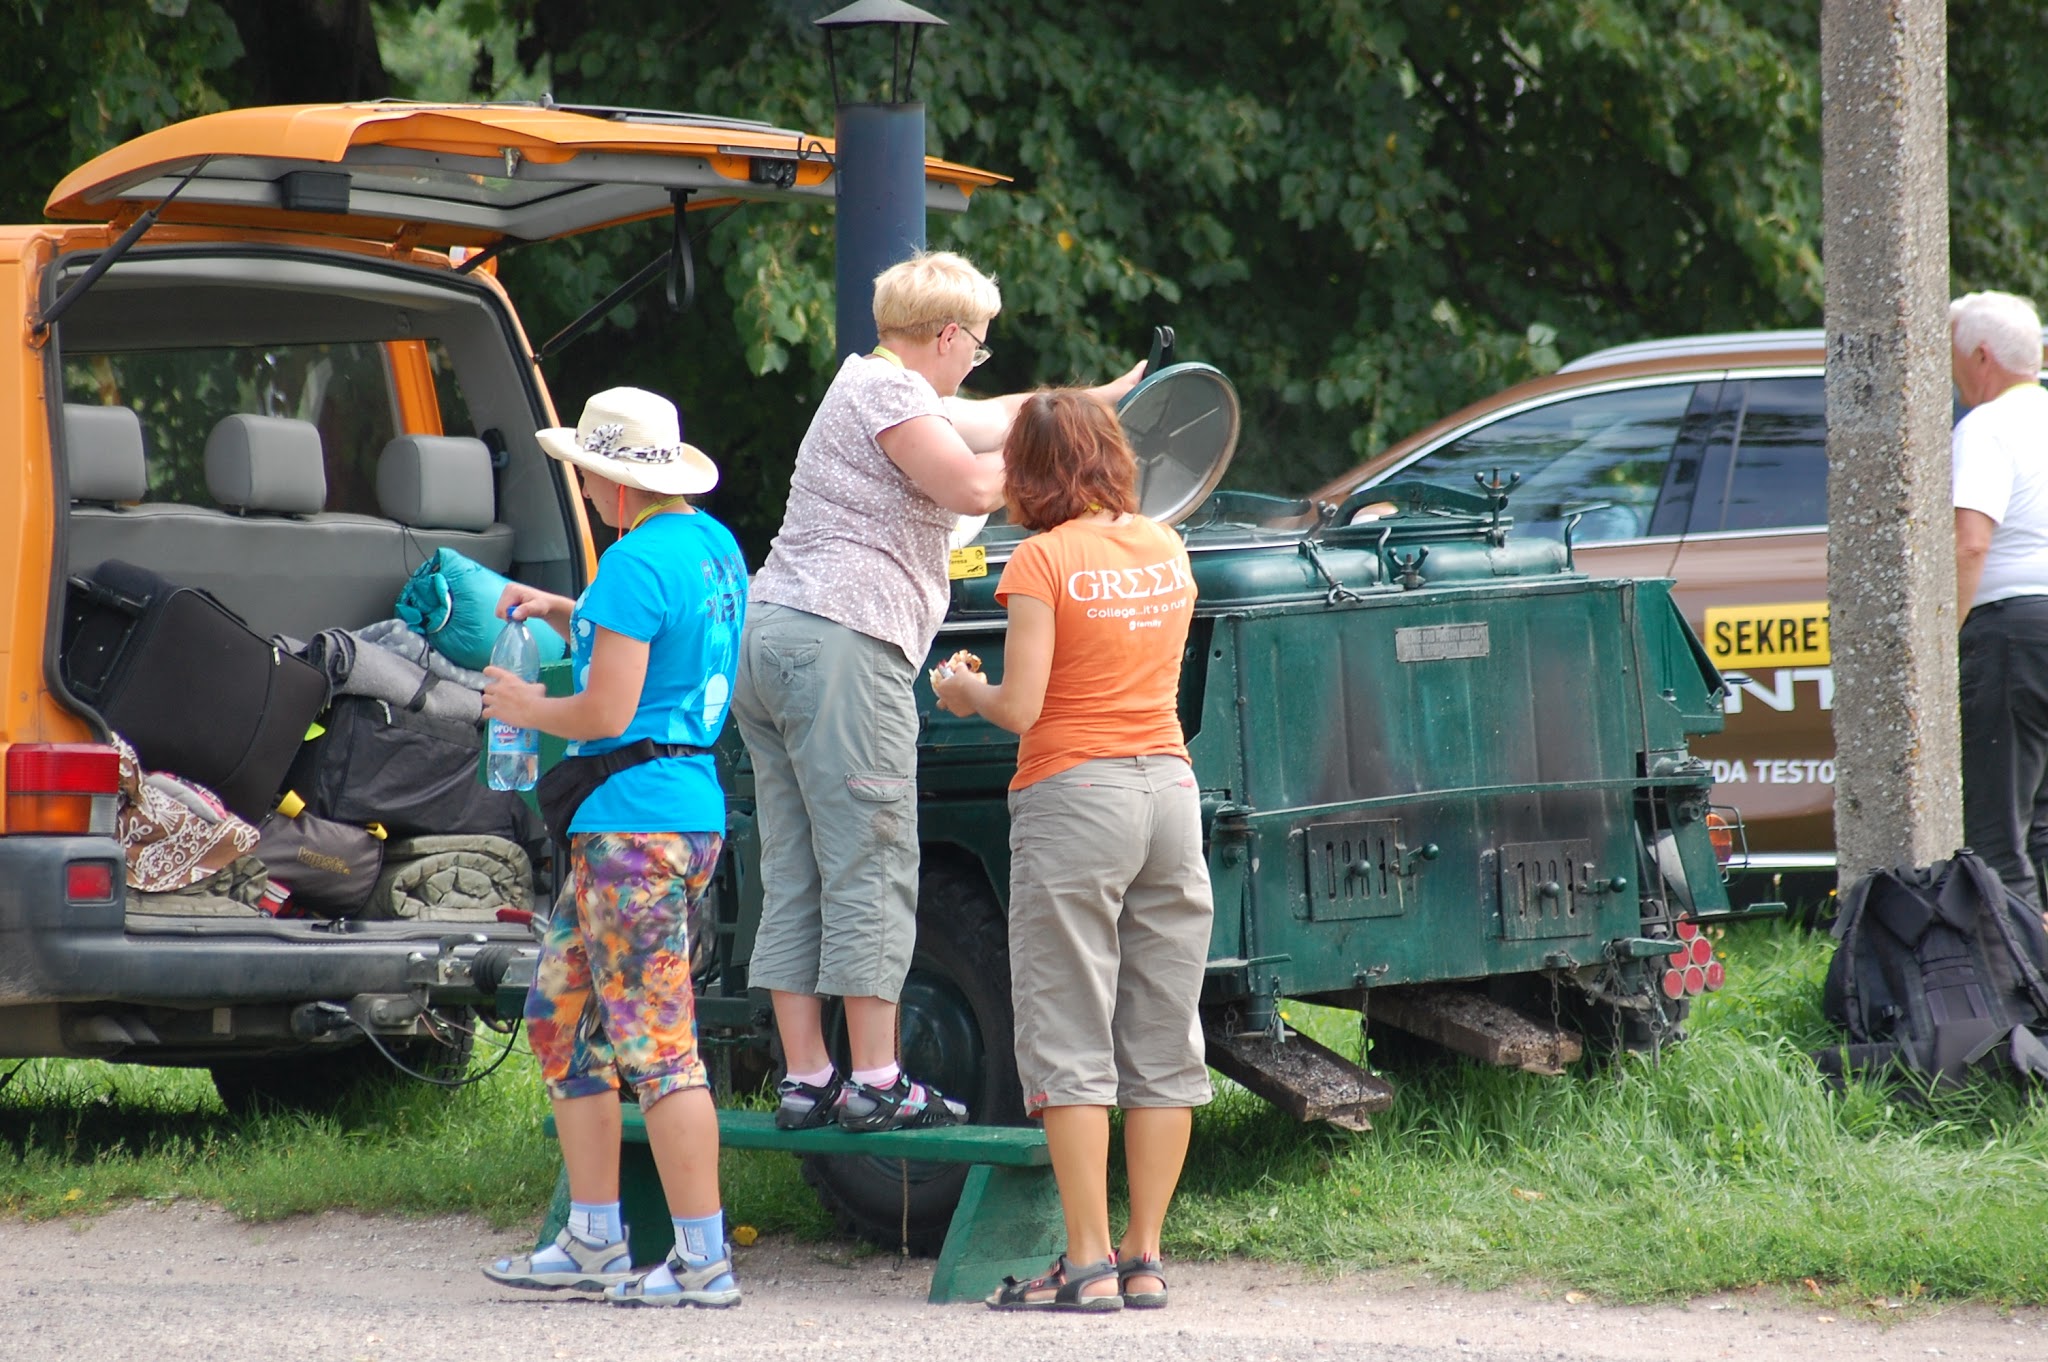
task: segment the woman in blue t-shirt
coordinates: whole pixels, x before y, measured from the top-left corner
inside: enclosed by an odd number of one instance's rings
[[[544,451],[577,466],[598,516],[621,532],[582,597],[574,601],[515,582],[505,590],[498,610],[509,620],[539,618],[570,641],[574,694],[556,698],[500,669],[488,669],[485,716],[569,739],[568,757],[616,753],[617,768],[583,798],[568,823],[569,874],[544,942],[524,1014],[546,1084],[570,1182],[571,1215],[553,1245],[485,1268],[493,1280],[523,1288],[599,1291],[618,1304],[728,1306],[740,1300],[726,1244],[718,1182],[718,1128],[696,1035],[688,926],[720,856],[726,809],[710,748],[726,719],[747,587],[744,559],[728,530],[684,499],[716,484],[716,466],[683,439],[675,407],[656,394],[620,387],[591,397],[576,428],[539,431]],[[620,1079],[635,1090],[674,1221],[676,1246],[662,1265],[634,1273],[619,1209]]]

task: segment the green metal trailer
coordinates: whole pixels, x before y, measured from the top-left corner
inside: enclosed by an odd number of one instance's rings
[[[1383,1079],[1285,1027],[1279,1000],[1293,998],[1357,1009],[1364,1019],[1491,1061],[1557,1073],[1589,1048],[1656,1046],[1676,1034],[1688,996],[1719,983],[1719,968],[1691,919],[1728,906],[1709,829],[1709,767],[1687,754],[1687,737],[1720,728],[1722,681],[1660,582],[1590,577],[1575,570],[1571,542],[1516,537],[1508,513],[1513,486],[1376,488],[1373,508],[1210,491],[1235,439],[1235,395],[1214,370],[1179,365],[1156,377],[1192,387],[1124,412],[1141,454],[1148,513],[1180,521],[1200,594],[1181,675],[1181,716],[1200,788],[1216,911],[1202,1011],[1211,1065],[1299,1116],[1361,1129],[1394,1098]],[[946,715],[920,687],[919,820],[923,865],[917,948],[904,998],[902,1049],[909,1067],[968,1101],[975,1121],[1019,1121],[1004,914],[1010,876],[1006,796],[1017,740],[989,723]],[[759,1072],[771,1022],[745,974],[761,898],[745,749],[727,739],[733,826],[698,1012],[709,1043],[725,1042],[735,1070]],[[847,1225],[886,1241],[936,1242],[965,1172],[844,1158],[813,1160],[807,1172]],[[959,578],[931,661],[966,647],[1001,675],[1006,618],[993,593],[1018,531],[998,526],[981,535],[987,574]],[[1211,428],[1210,446],[1188,447],[1189,427]]]

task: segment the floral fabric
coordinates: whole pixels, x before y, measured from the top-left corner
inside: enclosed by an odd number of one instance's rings
[[[184,889],[210,877],[256,846],[258,829],[227,811],[209,790],[165,773],[144,773],[135,750],[117,734],[112,739],[119,755],[120,797],[116,815],[116,835],[124,850],[126,885],[143,892],[169,892]]]
[[[709,1087],[697,1040],[691,970],[691,915],[703,901],[723,843],[718,833],[581,833],[572,837],[570,882],[545,935],[525,1013],[529,1038],[551,1098],[577,1098],[616,1090],[622,1080],[634,1088],[643,1109],[674,1091]]]

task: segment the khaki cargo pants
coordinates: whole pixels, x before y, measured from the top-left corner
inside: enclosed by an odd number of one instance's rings
[[[750,983],[783,992],[898,1000],[914,948],[919,857],[916,792],[916,669],[896,646],[791,607],[765,603],[749,609],[742,636],[732,710],[754,765],[764,904],[751,959]]]
[[[1200,829],[1199,792],[1189,764],[1175,755],[1090,760],[1012,792],[1010,948],[1017,1063],[1027,1110],[1034,1115],[1047,1106],[1193,1107],[1212,1099],[1198,1014],[1214,912]]]

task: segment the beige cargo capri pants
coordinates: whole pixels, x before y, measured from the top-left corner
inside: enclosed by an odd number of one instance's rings
[[[1199,792],[1189,764],[1176,755],[1091,759],[1011,793],[1012,886],[1009,931],[1017,1062],[1027,1111],[1034,1116],[1048,1106],[1195,1107],[1212,1099],[1197,1011],[1214,915],[1200,829]]]
[[[765,603],[750,608],[742,637],[731,711],[753,760],[764,900],[750,967],[751,985],[786,993],[875,998],[897,1003],[914,947],[919,853],[915,791],[917,716],[913,687],[916,670],[898,647],[791,607]]]

